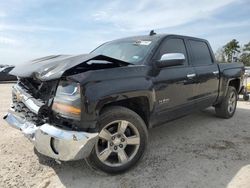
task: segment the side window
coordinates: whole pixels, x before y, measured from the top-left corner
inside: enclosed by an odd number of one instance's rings
[[[160,48],[160,50],[157,56],[159,60],[163,54],[170,53],[180,53],[184,54],[185,58],[185,64],[187,64],[187,54],[184,42],[182,39],[172,38],[174,39],[168,39],[164,40]]]
[[[190,46],[191,46],[192,54],[192,59],[191,64],[194,65],[209,65],[213,63],[213,61],[208,47],[206,43],[201,41],[189,40]]]

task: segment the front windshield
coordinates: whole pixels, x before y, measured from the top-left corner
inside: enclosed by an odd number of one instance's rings
[[[126,40],[123,40],[119,41],[109,42],[102,45],[93,51],[91,53],[104,55],[130,63],[135,64],[139,64],[143,61],[152,45],[152,41],[148,40],[130,40],[124,41]]]

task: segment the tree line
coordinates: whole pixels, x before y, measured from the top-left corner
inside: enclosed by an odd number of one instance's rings
[[[216,60],[220,63],[224,63],[239,62],[243,63],[246,66],[250,66],[250,42],[247,43],[242,46],[240,46],[239,41],[238,42],[235,38],[227,43],[222,47],[217,50],[215,54]]]

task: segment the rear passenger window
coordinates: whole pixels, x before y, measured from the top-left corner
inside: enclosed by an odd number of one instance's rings
[[[206,43],[201,41],[189,40],[192,52],[192,59],[191,64],[194,65],[209,65],[213,63],[209,49]]]
[[[181,39],[174,38],[172,39],[168,39],[164,40],[162,46],[161,44],[160,50],[157,56],[158,56],[158,59],[160,59],[162,55],[166,54],[167,53],[180,53],[184,54],[185,58],[185,65],[187,61],[187,55],[185,45],[183,40]]]

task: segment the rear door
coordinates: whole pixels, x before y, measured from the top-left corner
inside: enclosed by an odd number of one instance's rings
[[[202,108],[210,106],[215,102],[218,95],[219,81],[219,71],[217,63],[215,61],[210,47],[206,41],[193,39],[189,39],[188,41],[189,45],[189,48],[191,56],[190,62],[191,64],[194,68],[196,76],[197,82],[197,83],[194,90],[194,98],[196,102],[196,107],[198,107]]]

